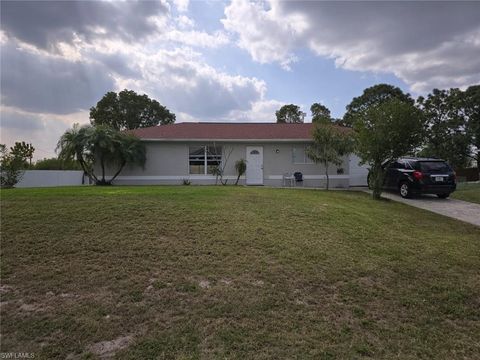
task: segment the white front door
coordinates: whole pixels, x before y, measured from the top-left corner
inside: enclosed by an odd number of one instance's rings
[[[246,177],[246,185],[263,185],[263,146],[246,146],[246,158],[247,162]]]

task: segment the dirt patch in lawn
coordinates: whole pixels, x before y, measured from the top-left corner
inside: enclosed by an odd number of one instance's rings
[[[101,358],[106,358],[113,357],[117,351],[123,350],[129,346],[133,342],[134,336],[128,335],[126,336],[122,336],[110,341],[105,341],[99,342],[89,346],[87,350]]]

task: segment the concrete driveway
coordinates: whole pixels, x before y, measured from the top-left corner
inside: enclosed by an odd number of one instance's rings
[[[407,204],[408,205],[423,209],[446,216],[472,224],[480,227],[480,204],[472,203],[454,199],[441,199],[434,195],[423,195],[409,199],[405,199],[394,193],[386,191],[382,193],[382,197]],[[371,190],[363,190],[367,191],[371,194]]]

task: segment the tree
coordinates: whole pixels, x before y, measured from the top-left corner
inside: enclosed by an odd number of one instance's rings
[[[385,162],[393,160],[410,153],[422,143],[424,131],[424,124],[422,112],[411,104],[399,99],[392,99],[372,105],[361,112],[357,112],[354,117],[353,121],[356,140],[356,151],[360,157],[363,163],[368,163],[371,167],[369,176],[373,191],[373,199],[379,199],[381,194],[385,174],[382,166]]]
[[[32,145],[31,143],[26,143],[24,141],[20,142],[15,142],[14,146],[10,148],[10,153],[14,156],[15,156],[19,159],[24,159],[25,163],[28,158],[29,162],[30,167],[31,166],[33,155],[35,151],[35,149]]]
[[[314,103],[310,108],[312,116],[312,123],[321,123],[319,122],[327,123],[331,123],[332,121],[330,110],[325,106],[319,103]]]
[[[137,138],[133,135],[117,131],[110,127],[106,126],[88,126],[80,127],[76,123],[73,128],[65,132],[60,139],[57,146],[60,160],[67,160],[76,159],[79,163],[85,173],[99,185],[110,185],[120,173],[125,165],[129,163],[143,165],[146,159],[146,153],[144,144]],[[107,166],[117,170],[110,179],[106,180],[106,170]],[[101,172],[101,176],[97,176],[95,172],[95,165],[99,167]]]
[[[313,135],[314,144],[307,149],[307,154],[314,162],[323,164],[325,168],[326,182],[326,189],[329,190],[329,165],[333,164],[338,166],[342,164],[342,157],[353,151],[354,145],[354,140],[352,135],[350,129],[343,129],[335,125],[323,122],[319,122],[315,127],[312,135]]]
[[[77,161],[73,160],[62,160],[56,157],[46,158],[36,161],[33,167],[34,170],[82,170],[81,166]]]
[[[396,99],[407,104],[413,105],[414,101],[409,94],[405,94],[400,88],[387,84],[378,84],[364,90],[361,96],[353,98],[352,102],[346,107],[346,112],[341,123],[342,125],[352,127],[355,119],[357,115],[369,110],[373,106],[381,104],[392,99]]]
[[[277,123],[302,123],[304,122],[305,112],[302,112],[299,106],[292,104],[288,105],[286,105],[282,106],[279,110],[276,111]]]
[[[227,185],[229,179],[224,179],[225,171],[228,164],[229,159],[233,151],[233,147],[225,147],[222,149],[223,153],[223,160],[218,163],[213,169],[211,173],[216,176],[215,185],[217,185],[219,180],[222,185]],[[207,155],[211,155],[217,158],[222,158],[222,153],[217,153],[216,149],[220,149],[213,142],[213,147],[211,147],[216,150],[213,153],[207,150]],[[209,149],[209,147],[206,148]]]
[[[419,97],[417,101],[419,107],[424,113],[427,123],[427,134],[425,146],[421,153],[422,156],[428,156],[442,158],[447,161],[455,168],[462,168],[468,165],[469,160],[471,141],[471,137],[467,129],[465,94],[460,89],[441,90],[435,89],[425,98]]]
[[[238,185],[239,180],[241,176],[245,174],[247,165],[246,162],[246,160],[242,158],[242,159],[237,160],[235,163],[235,169],[237,173],[237,178],[235,184],[236,185]]]
[[[80,127],[79,124],[74,124],[73,127],[65,132],[58,141],[56,151],[59,152],[58,158],[63,161],[77,160],[85,174],[87,174],[90,178],[96,182],[98,181],[93,171],[93,166],[94,160],[93,153],[91,153],[88,144],[88,133],[91,127],[89,126]]]
[[[25,159],[13,153],[8,151],[7,147],[4,144],[0,144],[0,186],[3,188],[11,188],[15,186],[21,179],[23,175],[24,171],[23,172],[24,167]]]
[[[146,95],[140,95],[131,90],[126,89],[118,93],[112,92],[106,93],[100,101],[96,105],[90,109],[90,121],[92,125],[106,125],[118,130],[127,130],[174,123],[176,118],[166,107],[161,105],[158,101],[151,99]]]
[[[469,156],[476,161],[478,170],[480,176],[480,85],[475,85],[468,87],[464,94],[464,99],[466,122],[466,127],[471,143]]]

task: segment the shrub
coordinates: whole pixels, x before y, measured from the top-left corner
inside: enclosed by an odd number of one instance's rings
[[[0,144],[0,186],[3,188],[11,188],[15,186],[21,179],[23,175],[24,171],[24,159],[20,157],[11,154],[7,149],[5,145]]]
[[[81,166],[77,161],[73,160],[63,160],[56,158],[45,158],[45,159],[37,161],[33,167],[34,170],[82,170]]]
[[[245,174],[247,165],[246,162],[246,160],[242,158],[242,159],[237,160],[235,163],[235,167],[237,174],[237,178],[235,184],[236,185],[238,185],[239,180],[241,176]]]

